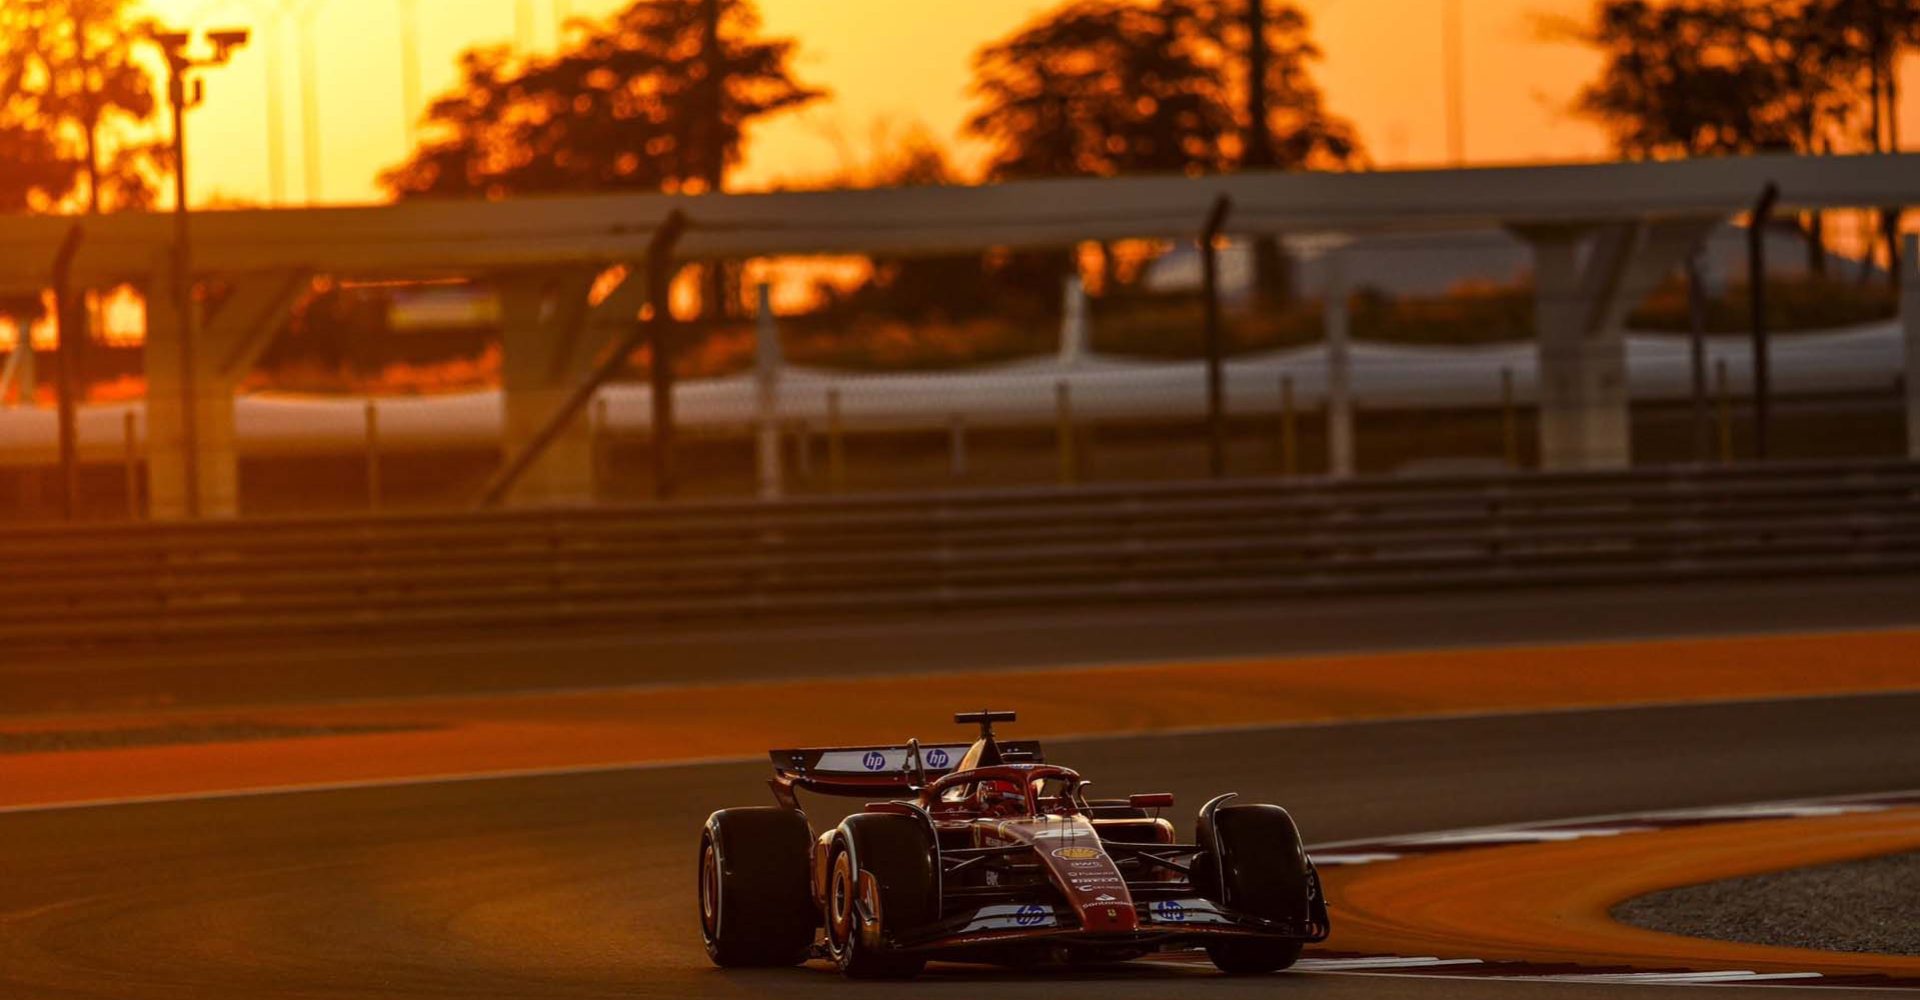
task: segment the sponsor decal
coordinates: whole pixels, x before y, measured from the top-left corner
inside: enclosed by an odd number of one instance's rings
[[[1103,894],[1095,898],[1095,902],[1116,902],[1118,898],[1104,893]]]
[[[1069,867],[1075,869],[1099,869],[1104,870],[1106,867],[1104,860],[1079,860],[1067,862]]]
[[[943,749],[935,747],[927,751],[925,763],[928,767],[937,768],[944,768],[948,765],[950,758],[948,753]]]
[[[1039,924],[1046,916],[1046,909],[1038,904],[1028,904],[1021,907],[1014,916],[1016,924],[1023,927],[1030,927]]]
[[[1101,854],[1097,849],[1082,847],[1067,847],[1057,849],[1051,852],[1052,856],[1071,861],[1087,861],[1101,858]]]
[[[868,771],[878,771],[884,768],[886,761],[885,755],[879,751],[868,751],[862,759],[862,764]]]
[[[1171,900],[1163,900],[1153,904],[1151,909],[1156,920],[1171,922],[1184,922],[1187,916],[1185,908],[1177,901]]]

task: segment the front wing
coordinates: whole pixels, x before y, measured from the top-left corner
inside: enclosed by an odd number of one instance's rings
[[[1070,906],[1047,901],[994,903],[962,909],[933,924],[903,932],[893,943],[904,951],[946,952],[1032,943],[1084,944],[1110,947],[1135,946],[1150,949],[1200,945],[1220,937],[1259,937],[1318,942],[1328,937],[1329,925],[1323,901],[1316,890],[1306,920],[1280,921],[1238,912],[1199,896],[1171,896],[1138,901],[1139,930],[1122,933],[1090,932],[1081,927]]]

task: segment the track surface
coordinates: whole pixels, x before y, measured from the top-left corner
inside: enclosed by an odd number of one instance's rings
[[[765,799],[759,766],[720,765],[539,779],[520,779],[0,815],[0,997],[431,997],[840,996],[850,991],[837,977],[818,968],[739,974],[708,968],[691,921],[691,839],[707,810]],[[1114,789],[1173,790],[1189,810],[1214,791],[1231,789],[1293,806],[1311,840],[1328,841],[1527,819],[1920,786],[1920,742],[1912,737],[1920,695],[1747,705],[1601,711],[1527,717],[1381,723],[1059,745],[1052,751]],[[1196,971],[1135,965],[1110,972],[1018,976],[954,966],[911,988],[863,988],[868,995],[1139,996],[1451,997],[1493,995],[1599,996],[1596,986],[1299,975],[1235,981]],[[1610,986],[1607,996],[1673,994]]]
[[[847,996],[1178,997],[1298,996],[1443,1000],[1469,996],[1674,997],[1672,988],[1309,975],[1237,981],[1167,965],[1021,975],[945,966],[915,985],[851,988],[823,968],[723,974],[707,965],[693,925],[692,850],[699,821],[714,807],[767,801],[760,766],[716,765],[555,777],[489,780],[0,815],[0,998],[447,998]],[[0,662],[0,715],[163,705],[297,704],[339,698],[920,670],[1015,668],[1079,663],[1920,624],[1920,580],[1873,580],[1357,599],[1260,608],[1132,609],[1065,616],[1017,615],[717,635],[544,637],[485,643],[438,640],[371,652],[345,643],[290,651],[207,650]],[[1749,704],[1319,726],[1133,740],[1049,741],[1054,756],[1087,772],[1108,790],[1173,790],[1187,813],[1223,789],[1290,805],[1317,842],[1600,813],[1920,787],[1919,694]],[[1044,719],[1017,728],[1044,737]]]

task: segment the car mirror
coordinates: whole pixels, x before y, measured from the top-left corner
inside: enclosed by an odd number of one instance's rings
[[[1129,796],[1129,806],[1138,809],[1156,809],[1169,808],[1174,805],[1174,797],[1172,793],[1138,793]]]

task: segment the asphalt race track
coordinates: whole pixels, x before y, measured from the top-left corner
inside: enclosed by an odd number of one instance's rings
[[[844,996],[849,987],[823,968],[725,974],[708,967],[694,931],[691,888],[694,830],[716,805],[759,803],[765,795],[759,766],[721,765],[554,778],[503,780],[0,815],[6,870],[0,885],[0,995],[25,998],[352,997]],[[1461,720],[1388,723],[1060,745],[1053,752],[1115,789],[1173,790],[1186,808],[1225,788],[1291,805],[1314,841],[1582,814],[1920,786],[1920,744],[1913,731],[1920,695]],[[1592,991],[1598,987],[1310,975],[1244,981],[1157,966],[1022,976],[955,965],[912,987],[864,986],[871,995],[933,995],[1078,996],[1451,996]]]
[[[0,814],[0,998],[447,998],[927,996],[1162,998],[1271,996],[1452,998],[1469,996],[1674,997],[1670,987],[1307,974],[1240,979],[1164,964],[1017,973],[966,966],[936,966],[916,984],[848,984],[820,964],[788,971],[720,972],[707,963],[694,925],[693,860],[698,824],[715,807],[768,802],[762,765],[723,764],[533,778],[492,779]],[[1174,791],[1184,817],[1220,790],[1289,805],[1313,843],[1627,811],[1920,788],[1920,693],[1766,702],[1274,728],[1216,734],[1050,742],[1050,756],[1086,772],[1107,792]],[[1449,634],[1484,631],[1526,641],[1567,634],[1673,634],[1685,624],[1657,613],[1660,598],[1614,598],[1635,611],[1586,615],[1561,597],[1503,624],[1429,613],[1419,627],[1358,629],[1352,621],[1373,612],[1328,610],[1364,643],[1446,642]],[[1738,617],[1763,627],[1911,624],[1913,584],[1887,580],[1829,597],[1738,590],[1716,631],[1735,631]],[[816,822],[830,821],[845,804],[814,800]],[[330,696],[344,675],[325,672],[316,693]],[[1217,643],[1254,645],[1257,639],[1221,631]],[[1017,727],[1018,733],[1045,736],[1043,721]]]

